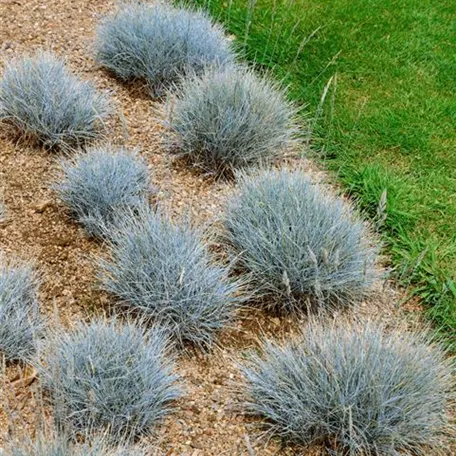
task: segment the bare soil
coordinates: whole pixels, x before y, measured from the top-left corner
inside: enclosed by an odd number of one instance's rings
[[[111,121],[107,141],[139,149],[150,165],[151,177],[159,192],[158,197],[166,203],[174,217],[189,211],[196,222],[205,223],[216,219],[222,209],[224,200],[232,191],[231,184],[206,177],[171,159],[162,146],[161,104],[151,100],[144,92],[124,86],[96,65],[91,53],[94,30],[100,15],[114,8],[114,2],[103,0],[0,0],[0,57],[1,61],[44,47],[66,58],[71,69],[83,78],[93,80],[99,89],[111,91],[119,115]],[[8,256],[33,261],[42,275],[40,298],[42,312],[54,325],[56,314],[65,326],[109,309],[110,297],[97,289],[96,273],[91,258],[104,252],[102,243],[87,238],[83,230],[70,219],[50,188],[58,173],[57,154],[17,141],[5,132],[0,132],[0,177],[8,218],[0,227],[0,249]],[[297,449],[283,449],[277,440],[263,437],[257,422],[243,415],[240,406],[242,394],[233,390],[233,384],[242,382],[236,363],[245,351],[254,348],[264,335],[283,339],[297,331],[303,322],[252,311],[245,314],[236,327],[221,336],[220,347],[206,355],[191,352],[181,356],[177,366],[186,386],[186,396],[176,404],[176,412],[165,420],[150,443],[151,454],[202,456],[207,455],[263,455],[322,454],[322,448],[301,451]],[[34,376],[29,367],[7,367],[0,383],[0,444],[8,439],[34,433],[40,420],[49,420],[49,411],[40,397],[39,380],[27,381]],[[383,320],[392,325],[417,325],[420,309],[416,304],[399,305],[401,295],[387,282],[376,287],[371,298],[362,304],[358,315]],[[293,165],[302,167],[319,180],[325,180],[325,174],[305,160],[294,160]]]

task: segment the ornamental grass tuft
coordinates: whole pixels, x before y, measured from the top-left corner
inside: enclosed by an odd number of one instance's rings
[[[276,83],[265,77],[256,76],[252,70],[233,66],[222,69],[211,69],[201,76],[190,77],[183,81],[176,93],[175,97],[171,96],[168,105],[168,122],[170,130],[170,148],[197,166],[210,173],[232,175],[234,170],[268,163],[290,151],[298,144],[299,129],[295,120],[296,110],[286,98],[284,90]]]
[[[263,170],[238,174],[239,191],[229,201],[224,218],[227,242],[238,259],[239,267],[249,275],[258,295],[264,297],[275,306],[284,310],[306,309],[310,301],[326,308],[350,304],[363,298],[378,275],[375,266],[378,248],[369,241],[365,224],[348,206],[346,202],[329,194],[323,187],[313,184],[302,172],[285,170]]]
[[[91,83],[83,81],[68,72],[63,61],[51,53],[40,51],[35,55],[26,57],[7,63],[0,81],[0,122],[12,128],[24,139],[40,143],[47,148],[73,149],[84,145],[98,137],[103,131],[106,118],[111,111],[107,96],[98,92]]]
[[[207,66],[222,66],[234,62],[234,54],[221,26],[214,23],[208,14],[200,10],[192,10],[174,6],[164,3],[129,2],[122,5],[117,12],[104,18],[98,28],[96,42],[96,56],[99,63],[125,81],[139,80],[145,82],[152,96],[161,97],[167,89],[189,73],[201,73]]]
[[[116,221],[125,213],[134,212],[149,204],[149,198],[151,190],[148,167],[144,160],[138,155],[123,149],[113,150],[108,147],[98,147],[77,154],[68,159],[61,161],[62,176],[59,181],[54,187],[59,197],[66,205],[76,220],[81,223],[90,235],[101,238],[107,237],[114,228]]]
[[[386,333],[381,326],[371,324],[359,325],[341,324],[330,326],[313,321],[304,331],[300,339],[282,345],[269,341],[263,346],[263,353],[251,356],[243,369],[246,380],[249,399],[247,409],[250,413],[263,417],[270,432],[287,442],[305,445],[323,443],[338,450],[337,454],[384,456],[404,454],[428,455],[429,446],[440,446],[450,430],[448,408],[454,401],[453,363],[437,345],[430,344],[425,334],[413,334],[396,331]]]
[[[178,378],[174,371],[174,362],[169,356],[169,345],[167,336],[161,328],[145,329],[141,326],[132,322],[108,321],[98,319],[88,323],[80,323],[70,332],[57,330],[49,334],[42,348],[38,371],[44,387],[48,392],[58,426],[64,429],[71,429],[75,432],[106,432],[113,441],[124,442],[149,433],[170,411],[171,403],[181,395],[177,384]]]
[[[203,348],[209,348],[213,343],[218,332],[231,324],[240,301],[241,281],[231,280],[229,267],[214,263],[203,239],[203,233],[192,225],[188,219],[179,224],[175,224],[160,210],[156,213],[149,209],[138,216],[126,217],[118,225],[119,229],[113,232],[109,239],[110,253],[108,257],[100,260],[100,276],[103,288],[117,297],[121,306],[167,326],[174,339],[182,345],[189,342]]]
[[[37,341],[41,336],[43,329],[43,321],[39,313],[39,306],[37,296],[38,285],[39,281],[36,273],[29,264],[10,261],[0,257],[0,352],[7,361],[15,361],[30,362],[36,354]]]

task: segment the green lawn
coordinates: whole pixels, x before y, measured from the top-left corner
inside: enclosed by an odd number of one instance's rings
[[[306,104],[312,118],[314,149],[369,214],[374,218],[383,191],[387,189],[387,218],[382,230],[397,276],[406,285],[413,284],[412,292],[422,297],[428,306],[429,314],[451,344],[456,348],[456,36],[456,2],[451,0],[208,0],[196,0],[211,10],[235,36],[237,44],[247,58],[270,70],[290,86],[290,95],[299,103]]]

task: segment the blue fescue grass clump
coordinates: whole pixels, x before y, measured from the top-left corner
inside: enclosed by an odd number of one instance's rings
[[[215,65],[224,65],[233,61],[234,57],[229,43],[221,27],[215,24],[205,12],[185,9],[158,2],[151,4],[144,2],[130,2],[123,4],[116,13],[105,18],[98,28],[96,44],[97,59],[99,63],[113,72],[122,80],[141,80],[145,82],[152,96],[161,96],[168,87],[190,72],[200,73],[205,67]]]
[[[99,93],[91,83],[83,81],[68,72],[63,61],[50,53],[40,51],[36,55],[12,61],[6,65],[0,84],[0,120],[5,124],[14,128],[23,138],[43,144],[47,149],[56,147],[67,149],[83,145],[99,136],[103,129],[103,122],[110,111],[107,97],[103,94]]]
[[[377,276],[375,267],[377,248],[368,241],[365,225],[349,208],[345,202],[330,195],[321,187],[313,184],[301,171],[281,170],[261,170],[249,174],[239,173],[239,191],[228,204],[224,221],[227,241],[238,256],[240,267],[249,273],[259,295],[274,298],[283,309],[298,309],[306,304],[308,299],[323,306],[345,305],[362,298]]]
[[[29,362],[35,354],[37,340],[40,336],[43,328],[43,323],[39,313],[39,306],[37,298],[38,280],[37,276],[30,265],[24,263],[8,262],[1,258],[0,267],[0,352],[7,361],[16,361]]]
[[[90,235],[103,238],[112,230],[116,220],[126,211],[133,212],[148,204],[151,188],[147,164],[139,156],[124,149],[114,150],[108,147],[98,147],[61,161],[62,179],[54,186],[60,198],[67,206],[77,221],[82,224]]]
[[[72,331],[68,333],[59,330],[50,335],[42,350],[41,360],[38,369],[45,389],[49,392],[56,420],[60,427],[84,433],[107,432],[114,441],[126,441],[148,433],[170,410],[171,402],[180,396],[172,359],[169,358],[167,337],[162,329],[158,328],[147,330],[131,322],[120,323],[116,320],[107,321],[99,319],[87,324],[81,323]]]
[[[253,355],[243,369],[250,398],[247,407],[249,412],[263,417],[272,434],[280,437],[286,441],[301,444],[325,443],[343,450],[340,454],[361,455],[381,455],[426,454],[426,446],[440,443],[449,429],[448,406],[454,401],[452,370],[451,363],[440,348],[429,344],[424,335],[415,335],[397,331],[384,334],[383,328],[369,324],[356,326],[344,325],[326,326],[313,321],[298,340],[282,346],[270,341],[265,344],[261,355]]]
[[[177,152],[208,172],[220,174],[230,173],[235,169],[271,162],[297,143],[298,131],[295,120],[296,110],[287,100],[284,92],[279,85],[264,77],[258,77],[249,69],[231,66],[221,70],[213,68],[200,77],[196,76],[184,80],[176,94],[170,101],[168,111],[170,129],[174,137],[172,146]]]
[[[79,444],[71,443],[66,436],[49,435],[39,434],[34,440],[28,439],[19,442],[7,444],[6,456],[145,456],[146,452],[144,449],[125,446],[114,447],[100,438],[96,438]]]
[[[160,210],[157,214],[149,210],[137,217],[125,218],[123,224],[110,237],[110,256],[106,259],[100,260],[102,286],[118,298],[122,306],[150,317],[168,327],[170,332],[180,344],[190,342],[204,348],[211,346],[216,333],[230,324],[240,300],[239,296],[240,282],[229,280],[229,267],[212,263],[207,247],[202,239],[202,231],[193,227],[187,219],[180,225],[173,224]]]

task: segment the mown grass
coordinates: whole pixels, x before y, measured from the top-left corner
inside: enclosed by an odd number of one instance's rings
[[[247,59],[272,72],[290,86],[290,97],[301,103],[306,103],[313,116],[313,148],[329,169],[336,173],[347,190],[358,199],[366,212],[375,218],[382,193],[387,191],[387,217],[382,230],[398,278],[427,304],[428,312],[449,343],[456,349],[456,179],[453,174],[456,158],[456,104],[455,99],[456,75],[456,3],[450,0],[287,0],[193,0],[207,8],[224,23]]]

